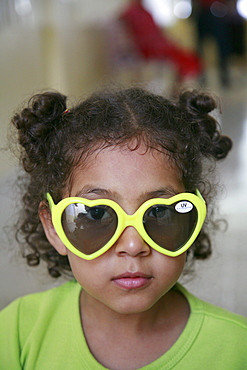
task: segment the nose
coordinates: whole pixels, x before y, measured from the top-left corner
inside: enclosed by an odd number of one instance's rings
[[[140,256],[147,256],[151,253],[151,249],[142,238],[134,227],[128,226],[123,232],[115,244],[115,253],[119,256],[129,256],[133,257]]]

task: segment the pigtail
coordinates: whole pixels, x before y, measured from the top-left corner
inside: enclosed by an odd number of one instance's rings
[[[199,174],[202,173],[203,159],[212,159],[214,164],[214,162],[225,158],[228,154],[232,147],[232,140],[228,137],[221,134],[219,125],[217,121],[211,113],[218,108],[219,104],[217,100],[207,93],[199,93],[195,91],[186,91],[180,94],[178,104],[178,108],[183,116],[182,124],[186,126],[184,130],[184,134],[189,143],[186,147],[186,151],[192,165],[190,171],[184,172],[191,178],[196,175],[200,181],[200,185],[203,189],[203,195],[209,206],[215,194],[215,190],[210,183],[211,181],[203,180]],[[208,258],[212,253],[212,248],[211,241],[204,227],[199,234],[195,242],[188,252],[195,259],[203,260]],[[210,222],[214,228],[213,220],[214,206],[212,210],[208,210],[210,214]],[[207,170],[207,177],[210,178],[210,168],[206,166]],[[212,173],[214,168],[213,164]]]
[[[69,264],[66,256],[60,256],[57,252],[50,244],[46,238],[38,213],[40,202],[44,200],[44,195],[48,190],[51,184],[58,183],[63,184],[63,177],[61,156],[59,150],[61,146],[61,136],[65,123],[64,112],[66,112],[66,97],[62,94],[51,92],[47,92],[42,94],[38,94],[32,97],[29,102],[27,107],[13,116],[12,123],[18,131],[18,141],[21,148],[20,157],[20,161],[28,176],[23,179],[19,179],[23,184],[24,193],[22,198],[23,206],[17,226],[16,238],[22,245],[29,246],[29,250],[26,249],[23,255],[26,259],[29,266],[38,266],[41,260],[46,261],[49,274],[53,277],[59,277],[62,269],[65,272],[70,270]]]
[[[232,146],[232,142],[230,138],[221,134],[219,129],[217,120],[211,115],[209,113],[216,109],[218,105],[215,99],[207,93],[199,94],[195,91],[186,91],[179,96],[179,105],[186,110],[187,121],[190,126],[193,135],[198,144],[199,153],[206,157],[212,157],[216,160],[220,160],[226,157]]]
[[[46,144],[50,137],[57,129],[61,123],[62,114],[66,109],[66,97],[58,93],[48,92],[43,94],[39,94],[30,99],[28,107],[22,110],[22,112],[17,114],[13,117],[12,122],[18,131],[18,137],[20,146],[24,149],[21,158],[23,166],[26,172],[32,172],[36,167],[38,165],[44,161],[50,162],[46,156],[48,152],[46,149]]]

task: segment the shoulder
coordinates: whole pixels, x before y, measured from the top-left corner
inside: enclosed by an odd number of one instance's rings
[[[198,298],[191,293],[183,286],[177,283],[176,287],[187,299],[194,313],[203,311],[204,314],[210,317],[214,317],[216,319],[223,320],[231,322],[242,325],[246,328],[247,328],[247,318],[241,315],[233,313],[225,309],[209,303],[202,300]]]
[[[203,301],[201,301],[203,304],[203,309],[206,317],[208,321],[209,320],[216,322],[220,325],[230,326],[238,328],[243,330],[247,336],[247,318],[243,316],[233,313],[227,310],[222,308]]]
[[[232,339],[234,335],[240,339],[240,336],[245,337],[245,340],[247,340],[247,318],[241,315],[236,314],[229,311],[223,308],[214,305],[204,301],[196,297],[185,289],[182,285],[178,285],[178,289],[187,299],[190,305],[191,311],[191,316],[200,317],[202,321],[202,329],[209,332],[209,334],[213,335],[216,333],[222,337],[231,331]]]
[[[16,300],[0,312],[0,368],[7,368],[16,369],[25,368],[34,368],[42,348],[43,353],[48,353],[48,348],[50,348],[52,358],[52,350],[57,351],[57,346],[67,346],[68,333],[70,333],[72,323],[76,327],[80,327],[79,304],[79,297],[81,289],[80,285],[74,281],[72,281],[57,287],[46,291],[25,296]],[[33,365],[25,367],[26,361]],[[47,358],[44,355],[42,359]],[[53,343],[52,347],[49,343]]]
[[[74,281],[70,281],[60,286],[43,292],[41,292],[32,294],[19,298],[14,301],[0,312],[0,328],[4,327],[6,321],[11,320],[13,330],[17,331],[20,336],[24,335],[39,322],[43,319],[43,323],[47,320],[51,320],[53,316],[58,315],[64,310],[71,300],[72,297],[78,298],[81,287]]]
[[[190,307],[190,317],[180,337],[171,349],[166,354],[172,363],[176,362],[178,366],[173,368],[214,369],[247,369],[246,342],[247,344],[247,320],[246,318],[206,302],[198,298],[189,292],[180,284],[176,284],[174,288],[184,295],[188,302]]]
[[[21,311],[27,307],[37,309],[38,311],[48,304],[53,303],[55,304],[58,300],[60,303],[61,296],[65,297],[74,293],[80,289],[79,285],[73,280],[58,287],[53,288],[45,291],[31,294],[21,297],[15,300],[2,310],[0,314],[4,314],[9,312],[18,311],[19,314],[21,314]]]

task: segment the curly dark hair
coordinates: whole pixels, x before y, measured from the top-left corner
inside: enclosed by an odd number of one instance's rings
[[[26,184],[23,199],[23,208],[17,232],[17,237],[20,242],[25,244],[28,251],[24,253],[29,265],[38,265],[41,259],[47,262],[49,274],[55,278],[71,270],[66,256],[60,256],[54,248],[49,244],[40,221],[38,211],[40,202],[44,201],[46,192],[50,192],[55,202],[62,199],[63,191],[68,184],[72,173],[76,166],[97,148],[118,145],[127,145],[135,139],[136,147],[143,143],[149,148],[154,148],[169,153],[171,159],[178,166],[186,191],[193,192],[198,187],[208,203],[211,196],[212,186],[209,180],[205,181],[212,169],[207,167],[208,172],[205,177],[205,163],[212,162],[225,158],[232,146],[232,141],[228,137],[221,135],[216,119],[208,114],[217,107],[216,101],[208,93],[200,93],[195,90],[181,92],[176,101],[170,101],[163,97],[146,91],[140,88],[131,88],[99,92],[94,94],[68,111],[66,107],[66,96],[56,92],[47,92],[33,96],[28,103],[28,107],[13,116],[12,122],[18,131],[18,139],[21,149],[20,159],[26,174]],[[206,259],[211,253],[211,243],[208,235],[203,227],[193,246],[188,250],[193,259]]]

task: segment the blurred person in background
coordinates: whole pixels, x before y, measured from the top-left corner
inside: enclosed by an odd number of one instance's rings
[[[124,25],[132,37],[137,50],[143,59],[148,60],[162,60],[170,62],[173,66],[175,70],[177,83],[181,83],[188,79],[198,79],[202,73],[202,64],[200,58],[192,51],[184,49],[177,45],[166,36],[161,28],[156,23],[151,14],[147,11],[143,5],[142,0],[131,0],[129,4],[120,15],[119,19]]]
[[[219,77],[221,83],[223,87],[228,87],[230,84],[230,70],[229,72],[230,56],[235,53],[244,55],[244,22],[238,13],[236,7],[236,0],[220,0],[216,1],[212,0],[193,0],[193,16],[194,16],[197,33],[197,50],[203,59],[204,54],[203,49],[205,39],[209,37],[213,38],[216,44],[217,50]],[[205,75],[204,77],[204,82],[206,82]]]
[[[240,15],[237,9],[237,0],[230,0],[228,1],[229,11],[229,23],[231,35],[231,39],[232,43],[231,50],[232,54],[238,56],[242,58],[245,57],[245,53],[246,51],[245,47],[246,43],[245,30],[245,22],[244,18]]]

